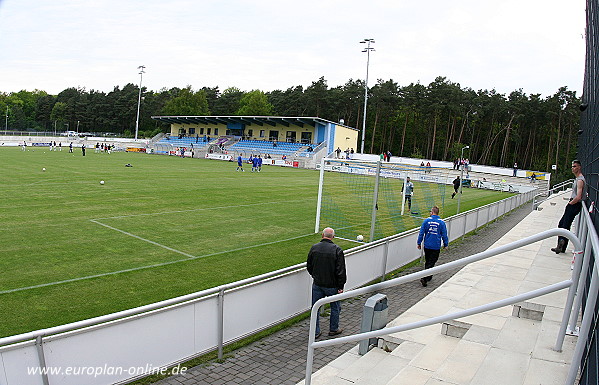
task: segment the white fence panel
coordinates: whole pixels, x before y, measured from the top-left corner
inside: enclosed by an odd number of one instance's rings
[[[25,343],[14,349],[5,350],[0,353],[0,378],[0,385],[19,385],[23,384],[32,385],[43,385],[43,381],[41,375],[28,375],[28,368],[39,368],[39,363],[36,348],[32,343]]]
[[[477,222],[477,227],[480,227],[484,225],[488,222],[489,216],[489,208],[487,207],[483,207],[478,209]]]
[[[386,271],[387,273],[395,270],[419,258],[420,258],[421,250],[417,249],[417,243],[418,231],[407,233],[402,237],[391,240],[389,244],[387,266]]]
[[[346,286],[348,289],[358,287],[370,282],[380,276],[382,271],[383,254],[384,250],[384,244],[381,244],[374,247],[371,247],[356,253],[349,253],[346,257],[346,267],[348,280]]]
[[[474,211],[469,211],[466,215],[466,222],[465,229],[464,233],[466,234],[470,232],[475,230],[478,226],[477,225],[477,210],[472,210]]]
[[[208,296],[194,302],[194,315],[196,328],[194,334],[194,353],[205,352],[213,349],[218,343],[218,336],[216,332],[218,329],[218,319],[217,315],[218,307],[218,299],[216,295]]]
[[[224,298],[224,338],[226,342],[235,340],[277,323],[310,308],[311,302],[311,281],[306,269],[290,273],[280,277],[274,278],[227,292]]]
[[[459,238],[463,235],[463,231],[466,220],[465,214],[460,214],[450,218],[446,222],[448,229],[448,236],[450,243],[455,240]]]
[[[163,311],[159,311],[123,322],[109,323],[108,326],[93,327],[83,332],[76,331],[47,339],[44,343],[44,351],[47,367],[61,369],[61,374],[49,375],[50,384],[73,385],[85,384],[89,385],[113,383],[142,374],[149,369],[163,366],[194,354],[194,307],[190,304]],[[102,373],[90,373],[88,368],[105,368]],[[67,374],[67,364],[73,372]]]

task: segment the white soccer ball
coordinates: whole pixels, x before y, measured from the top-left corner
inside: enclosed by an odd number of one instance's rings
[[[363,235],[358,235],[356,239],[358,240],[356,241],[362,242],[364,239]]]
[[[47,170],[44,168],[42,168],[42,171],[45,172]]]
[[[104,180],[101,180],[100,183],[102,185],[104,185],[105,181],[104,183]]]

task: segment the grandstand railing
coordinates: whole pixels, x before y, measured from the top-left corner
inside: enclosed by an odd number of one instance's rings
[[[378,337],[453,320],[510,305],[567,288],[568,293],[554,350],[561,352],[566,333],[583,336],[578,339],[565,385],[573,385],[579,370],[587,342],[584,337],[588,336],[593,319],[599,288],[597,259],[593,259],[593,263],[590,267],[591,255],[597,256],[599,251],[599,239],[588,212],[585,204],[578,217],[577,236],[567,230],[558,228],[545,231],[529,237],[449,263],[377,284],[320,299],[313,306],[311,311],[305,385],[310,385],[311,381],[314,352],[315,348],[321,348]],[[323,305],[333,302],[396,286],[419,279],[426,276],[440,273],[513,250],[541,240],[561,235],[571,240],[574,245],[574,263],[571,279],[553,284],[539,289],[469,309],[402,325],[382,329],[323,341],[315,342],[316,318],[318,312]],[[591,277],[580,329],[576,327],[588,274]]]
[[[40,371],[36,376],[28,374],[28,368],[65,367],[142,367],[150,365],[154,368],[176,365],[216,349],[222,357],[223,345],[237,341],[298,315],[310,309],[311,279],[305,268],[306,264],[302,263],[284,269],[164,301],[99,317],[4,338],[0,338],[0,378],[6,378],[4,385],[31,383],[74,385],[84,383],[89,385],[125,382],[147,375],[130,375],[126,372],[116,372],[111,376],[85,377],[73,375],[69,376]],[[415,248],[418,228],[351,249],[345,254],[349,278],[346,287],[350,289],[360,287],[419,258],[421,252]],[[488,223],[531,200],[533,196],[530,191],[446,219],[451,240]]]
[[[558,193],[562,193],[568,190],[572,185],[574,179],[571,179],[564,181],[557,184],[545,192],[541,192],[536,194],[533,200],[533,210],[536,210],[539,205],[545,201],[549,199],[554,195]],[[540,197],[545,197],[544,199],[538,200],[536,199]]]

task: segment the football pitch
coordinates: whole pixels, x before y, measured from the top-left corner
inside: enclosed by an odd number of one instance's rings
[[[0,337],[53,326],[114,312],[194,292],[304,262],[310,246],[321,238],[314,230],[319,175],[318,171],[265,166],[261,173],[235,172],[236,163],[133,153],[95,153],[91,148],[83,158],[79,149],[50,152],[48,148],[29,148],[25,153],[19,148],[0,148],[2,167],[0,182],[1,199],[0,244],[2,255],[0,262]],[[462,211],[507,197],[509,194],[473,189],[464,192]],[[444,216],[452,215],[456,209],[446,200]],[[355,243],[338,240],[343,249],[354,247]]]

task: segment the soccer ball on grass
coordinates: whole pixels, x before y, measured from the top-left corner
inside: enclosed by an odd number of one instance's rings
[[[356,239],[358,240],[356,241],[363,242],[364,240],[364,239],[363,235],[358,235]]]

